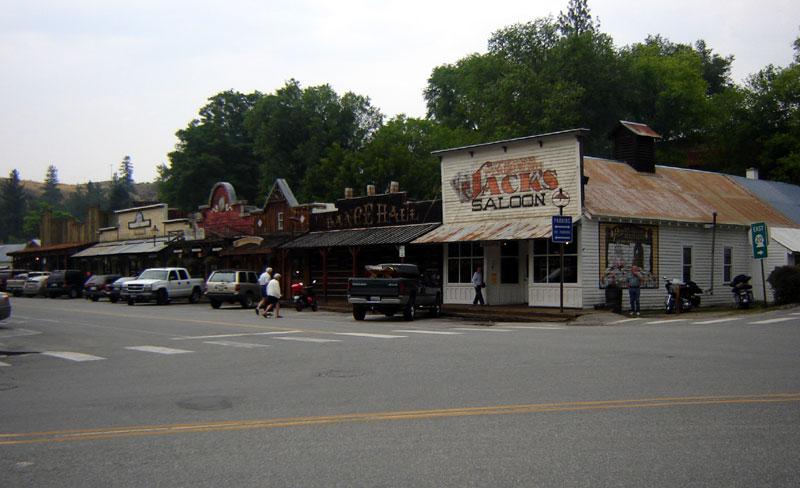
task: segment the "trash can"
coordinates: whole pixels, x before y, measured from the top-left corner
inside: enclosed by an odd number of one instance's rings
[[[609,284],[605,289],[605,295],[606,309],[610,310],[615,313],[620,313],[622,308],[622,289],[615,284]]]

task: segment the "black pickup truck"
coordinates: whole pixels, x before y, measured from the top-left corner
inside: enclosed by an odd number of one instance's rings
[[[364,278],[349,278],[348,283],[348,303],[353,306],[353,315],[356,320],[363,320],[368,310],[376,311],[390,317],[401,311],[405,320],[410,321],[414,319],[417,308],[426,308],[433,317],[437,317],[441,314],[442,302],[441,286],[427,274],[421,273],[416,265],[410,264],[379,264],[365,267],[368,277]]]

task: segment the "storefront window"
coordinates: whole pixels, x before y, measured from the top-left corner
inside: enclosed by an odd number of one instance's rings
[[[502,284],[514,284],[519,283],[519,245],[518,241],[506,241],[501,244],[501,255],[500,278]]]
[[[535,283],[560,283],[561,277],[560,250],[560,245],[547,238],[534,239],[533,275]],[[577,251],[578,247],[576,242],[571,242],[564,245],[564,283],[577,283],[578,267]]]
[[[483,249],[478,242],[464,242],[460,243],[452,243],[448,244],[448,283],[471,283],[471,278],[478,265],[483,266]]]

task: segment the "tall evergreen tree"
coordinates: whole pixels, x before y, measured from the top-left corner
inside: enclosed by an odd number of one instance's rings
[[[20,240],[23,236],[23,220],[27,205],[27,200],[24,187],[20,181],[18,172],[15,168],[10,173],[8,178],[3,180],[0,189],[0,242],[8,242]]]
[[[62,202],[63,196],[61,191],[58,187],[59,180],[58,179],[58,170],[54,165],[50,165],[47,169],[42,197],[42,200],[55,208],[59,208]]]

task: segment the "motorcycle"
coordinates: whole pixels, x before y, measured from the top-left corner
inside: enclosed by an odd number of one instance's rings
[[[743,274],[739,274],[728,284],[731,286],[731,290],[734,295],[734,300],[739,309],[747,309],[754,300],[752,289],[752,285],[749,284],[751,277]]]
[[[302,282],[295,283],[291,287],[293,295],[293,302],[297,311],[301,311],[306,307],[310,307],[313,311],[317,311],[318,306],[314,290],[314,286],[316,283],[316,279],[308,286],[304,286]]]
[[[676,311],[681,312],[686,312],[690,311],[692,307],[696,307],[700,305],[702,299],[699,295],[704,292],[694,281],[681,282],[676,279],[670,280],[666,277],[663,277],[668,295],[665,299],[665,307],[666,313],[672,313]],[[678,296],[680,297],[680,304],[677,304]]]

